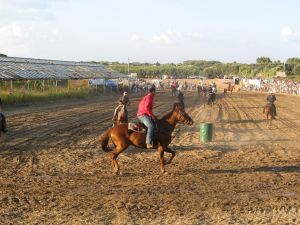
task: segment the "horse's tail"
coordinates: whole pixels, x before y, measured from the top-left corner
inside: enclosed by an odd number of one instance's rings
[[[111,134],[112,128],[109,129],[96,140],[96,144],[100,143],[101,145],[102,150],[108,152],[106,151],[110,151],[110,148],[107,147],[108,145],[109,140],[111,136]]]

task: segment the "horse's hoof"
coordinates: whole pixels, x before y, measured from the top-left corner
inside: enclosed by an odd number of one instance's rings
[[[122,175],[122,172],[120,171],[115,171],[115,175],[118,176],[118,175]]]
[[[161,174],[163,175],[166,171],[165,170],[161,170]]]

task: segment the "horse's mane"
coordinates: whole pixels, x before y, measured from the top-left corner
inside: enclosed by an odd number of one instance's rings
[[[176,106],[180,105],[178,103],[174,103],[174,105],[172,111],[163,116],[160,120],[159,118],[160,121],[167,120],[169,117],[170,119],[170,116],[174,113]]]
[[[159,118],[159,121],[167,120],[172,114],[174,110],[172,110],[172,111],[163,116],[160,120]]]

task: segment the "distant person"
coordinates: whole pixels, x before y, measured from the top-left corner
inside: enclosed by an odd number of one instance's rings
[[[184,95],[181,90],[183,88],[179,87],[178,87],[176,92],[175,95],[177,100],[176,101],[184,110],[185,108],[184,99]]]
[[[210,84],[207,89],[208,98],[208,102],[210,103],[214,103],[216,99],[216,93],[214,91],[213,84]]]
[[[198,83],[197,88],[198,97],[200,97],[203,90],[203,87],[200,83],[199,85]]]
[[[216,83],[213,83],[212,86],[212,92],[216,94],[217,92],[217,88]]]
[[[277,116],[276,108],[274,102],[277,100],[273,92],[274,91],[269,91],[269,95],[267,97],[268,104],[272,107],[272,109],[271,107],[274,116]]]
[[[7,132],[6,118],[3,112],[2,111],[2,101],[0,97],[0,114],[2,122],[1,131],[3,132]]]

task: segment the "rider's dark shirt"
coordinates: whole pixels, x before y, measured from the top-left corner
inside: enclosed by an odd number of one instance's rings
[[[273,95],[268,95],[267,97],[267,101],[273,104],[276,100],[276,97]]]
[[[210,95],[211,93],[212,95],[213,91],[212,87],[208,87],[207,91]]]
[[[175,94],[177,99],[179,103],[183,103],[184,101],[184,96],[182,92],[178,90],[177,90]]]

